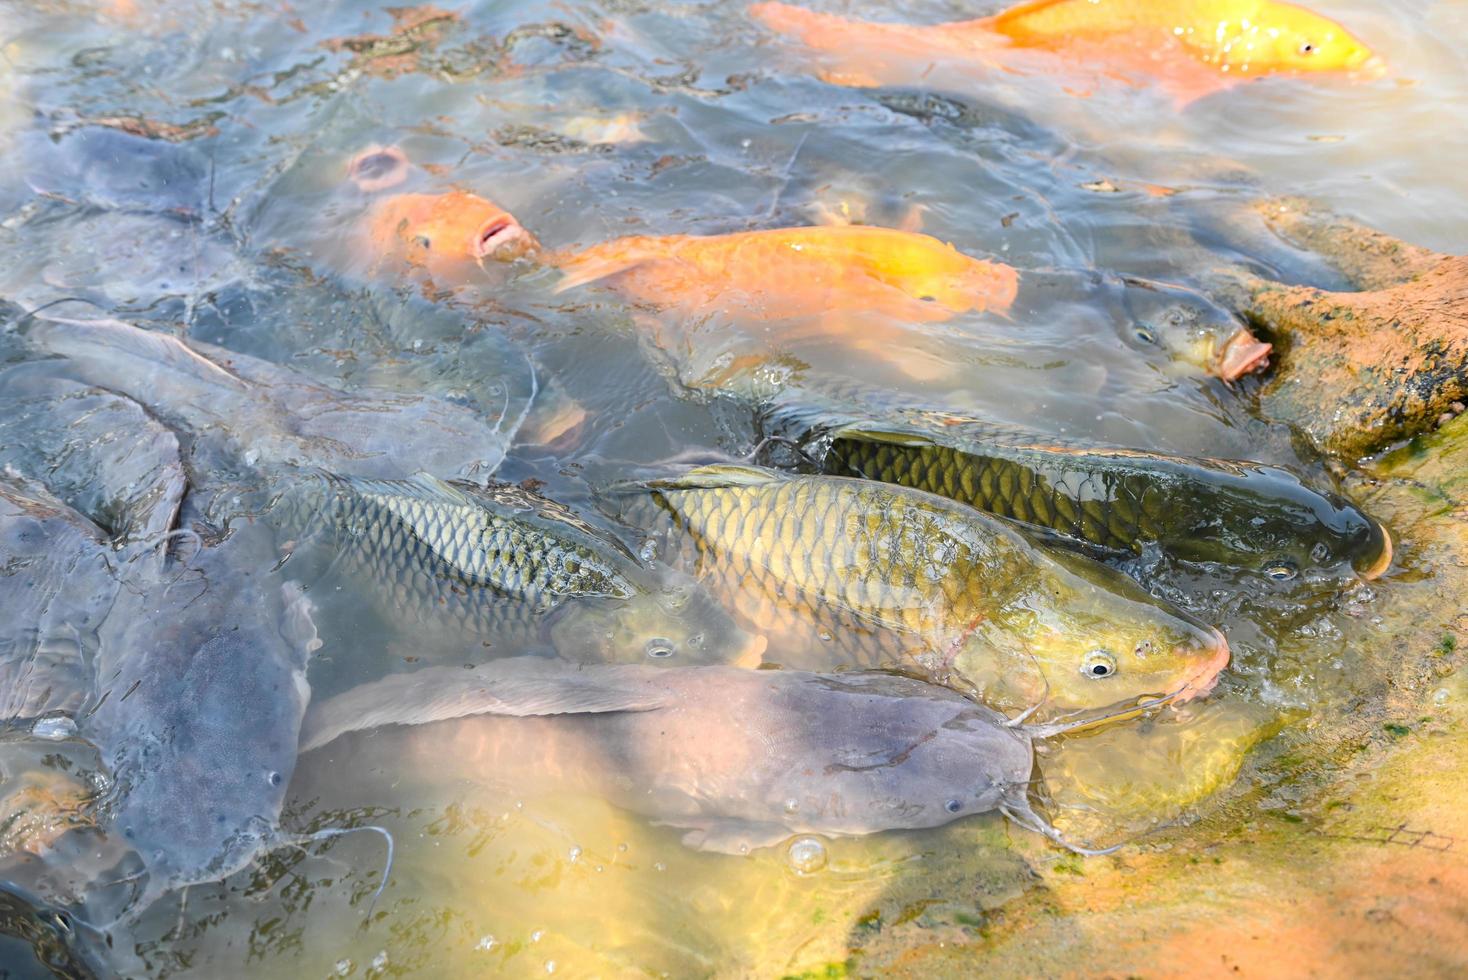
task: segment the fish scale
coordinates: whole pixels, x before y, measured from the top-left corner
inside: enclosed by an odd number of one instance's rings
[[[1348,501],[1332,493],[1315,490],[1287,469],[1259,464],[1082,445],[975,418],[895,402],[891,396],[842,379],[814,379],[781,393],[778,402],[761,409],[761,434],[797,443],[803,455],[824,473],[882,481],[938,494],[993,514],[1054,532],[1106,557],[1137,555],[1152,542],[1178,557],[1258,569],[1286,560],[1301,570],[1321,567],[1376,575],[1390,563],[1391,547],[1385,530]],[[865,405],[871,416],[852,411],[855,405]]]
[[[954,629],[979,615],[985,603],[999,598],[985,595],[979,584],[1002,566],[1013,547],[1004,539],[991,545],[951,548],[952,560],[940,564],[923,532],[941,532],[941,521],[923,520],[923,504],[881,487],[842,479],[800,478],[787,481],[776,479],[766,485],[653,490],[656,510],[672,517],[671,549],[752,626],[795,643],[782,647],[782,665],[836,661],[869,666],[900,662],[916,654],[938,650],[955,640]],[[653,512],[633,504],[630,513],[652,524]]]

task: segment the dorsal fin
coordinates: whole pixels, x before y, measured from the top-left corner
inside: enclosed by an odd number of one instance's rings
[[[482,715],[520,717],[653,711],[666,705],[671,695],[656,680],[658,669],[628,665],[588,666],[540,657],[518,657],[488,663],[469,671],[461,667],[432,667],[406,674],[396,674],[360,686],[310,708],[303,723],[299,749],[302,753],[326,744],[349,732],[393,725],[418,725]]]
[[[785,482],[792,478],[787,473],[750,466],[731,464],[713,464],[695,468],[675,478],[651,481],[643,485],[649,490],[682,490],[761,486]]]

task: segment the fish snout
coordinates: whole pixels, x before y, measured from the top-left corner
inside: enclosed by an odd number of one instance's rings
[[[511,261],[538,249],[539,243],[516,219],[506,213],[483,222],[476,232],[469,248],[470,254],[477,260]]]
[[[1181,689],[1173,699],[1174,704],[1181,704],[1206,695],[1215,687],[1222,672],[1227,666],[1231,659],[1230,649],[1226,639],[1220,631],[1214,628],[1212,632],[1215,639],[1214,653],[1200,669]]]
[[[373,145],[354,156],[348,165],[348,177],[363,192],[372,193],[395,187],[406,181],[410,167],[408,159],[402,150],[395,146],[386,147]]]
[[[1375,561],[1367,568],[1359,572],[1360,577],[1365,581],[1373,581],[1385,573],[1391,566],[1394,555],[1394,547],[1390,533],[1384,525],[1376,523],[1381,537],[1381,550]]]
[[[1269,356],[1273,349],[1271,344],[1261,341],[1246,328],[1242,327],[1225,342],[1214,371],[1220,379],[1231,383],[1250,373],[1266,369],[1269,364]]]

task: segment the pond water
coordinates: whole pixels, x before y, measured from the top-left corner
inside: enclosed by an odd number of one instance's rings
[[[1047,975],[1095,969],[1085,881],[1114,898],[1124,868],[1163,893],[1223,841],[1321,824],[1321,788],[1349,782],[1347,741],[1397,711],[1410,634],[1444,646],[1468,627],[1451,592],[1464,560],[1420,543],[1435,527],[1390,481],[1412,471],[1328,461],[1254,407],[1261,377],[1223,382],[1187,356],[1199,337],[1168,314],[1184,304],[1225,337],[1237,324],[1211,296],[1236,272],[1332,288],[1347,285],[1325,260],[1269,234],[1249,209],[1258,200],[1294,194],[1436,252],[1468,251],[1468,4],[1451,0],[1317,0],[1311,6],[1367,40],[1388,66],[1382,78],[1268,78],[1182,105],[1151,89],[1101,83],[1081,98],[1047,74],[1001,72],[858,89],[822,81],[798,45],[754,24],[739,4],[632,0],[456,0],[408,9],[367,2],[0,2],[0,301],[25,311],[65,298],[64,315],[114,318],[269,362],[333,388],[439,399],[489,424],[508,444],[494,478],[529,485],[636,553],[646,543],[605,504],[608,490],[703,463],[739,462],[760,447],[750,390],[836,377],[892,401],[1023,428],[1043,441],[1289,467],[1311,486],[1342,493],[1392,530],[1398,562],[1382,580],[1308,592],[1229,565],[1172,563],[1151,550],[1113,561],[1154,594],[1225,634],[1233,660],[1209,697],[1039,744],[1048,815],[1069,839],[1124,847],[1116,857],[1080,858],[992,813],[925,828],[713,854],[572,778],[548,791],[510,766],[486,773],[420,725],[301,755],[285,788],[280,841],[229,874],[134,902],[89,885],[134,866],[101,858],[90,800],[111,798],[106,768],[80,737],[47,742],[8,728],[0,745],[9,811],[0,821],[0,880],[68,912],[5,914],[102,969],[147,976],[830,975],[887,968],[964,973],[985,961]],[[1015,303],[925,323],[875,310],[784,331],[736,313],[669,318],[606,288],[557,291],[559,271],[531,261],[406,262],[363,224],[388,195],[455,190],[493,200],[554,254],[628,235],[719,234],[845,222],[920,231],[1019,274]],[[224,408],[199,432],[178,425],[199,407],[149,379],[97,381],[130,370],[119,358],[84,379],[147,406],[126,430],[179,429],[189,490],[183,509],[206,545],[234,530],[235,559],[272,583],[303,582],[316,635],[305,675],[314,704],[383,677],[554,647],[567,638],[483,641],[445,608],[409,611],[311,519],[292,525],[279,498],[330,463],[296,457],[285,470],[215,444],[249,445],[256,418]],[[89,444],[48,415],[0,430],[4,461],[82,511]],[[982,0],[803,0],[849,19],[929,24],[997,11]],[[391,145],[411,163],[403,186],[371,192],[347,179],[358,153]],[[758,627],[713,604],[676,627],[743,650]],[[1054,910],[1067,942],[1028,949],[1011,930]],[[19,816],[50,812],[45,846],[19,847],[5,835]],[[710,639],[702,650],[680,645],[674,665],[737,659]],[[0,350],[9,365],[35,359],[21,332],[7,328]],[[151,525],[115,553],[121,567],[159,544]],[[390,875],[382,835],[366,832],[306,841],[311,832],[373,826],[394,840]],[[48,457],[29,440],[49,424],[64,434]],[[1444,680],[1438,721],[1448,719],[1460,694]],[[764,661],[781,664],[780,636],[772,631]],[[151,478],[142,466],[119,480],[134,489]],[[173,560],[186,563],[194,543],[178,537]],[[409,458],[398,479],[434,466]]]

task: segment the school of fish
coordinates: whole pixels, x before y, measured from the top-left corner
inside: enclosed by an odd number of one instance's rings
[[[1044,746],[1084,728],[1141,724],[1204,698],[1229,698],[1230,640],[1210,613],[1184,609],[1169,573],[1215,574],[1290,601],[1333,597],[1394,570],[1394,538],[1327,474],[1197,451],[1167,454],[990,418],[952,398],[985,383],[980,369],[907,358],[914,328],[1024,336],[1033,288],[1048,275],[983,240],[838,219],[815,224],[722,213],[633,234],[539,237],[490,197],[525,202],[517,188],[488,189],[413,160],[407,131],[393,141],[333,150],[316,179],[335,183],[332,240],[318,255],[241,256],[218,265],[221,296],[238,287],[262,305],[280,299],[270,277],[296,260],[347,296],[394,289],[409,309],[463,320],[454,335],[468,352],[501,323],[482,311],[520,302],[531,340],[503,331],[491,389],[398,370],[407,357],[361,325],[361,350],[310,349],[292,359],[208,342],[209,330],[160,319],[152,308],[69,291],[5,310],[0,363],[0,734],[92,752],[97,770],[73,814],[0,848],[0,880],[104,934],[136,922],[159,900],[255,866],[273,851],[362,831],[384,838],[384,864],[366,875],[378,895],[392,884],[392,832],[359,819],[294,831],[290,807],[334,779],[371,814],[381,789],[408,771],[512,799],[575,792],[600,798],[701,850],[739,856],[807,834],[830,838],[932,828],[989,813],[1085,855],[1102,843],[1067,838],[1045,813]],[[1058,100],[1115,87],[1176,112],[1252,80],[1361,81],[1385,69],[1366,41],[1309,9],[1272,0],[1036,0],[973,19],[935,25],[863,21],[773,1],[743,12],[763,49],[839,85],[982,88],[998,73],[1054,81]],[[531,350],[543,309],[570,311],[584,330],[649,357],[652,375],[696,347],[711,323],[755,339],[713,372],[669,385],[690,405],[720,403],[726,458],[614,460],[580,441],[583,411]],[[1166,347],[1226,396],[1271,365],[1272,346],[1235,314],[1181,314]],[[947,392],[928,401],[804,364],[784,372],[788,352],[825,346]],[[97,167],[37,165],[37,196],[90,212],[145,213],[136,200],[102,201]],[[11,856],[55,854],[69,835],[86,841],[87,863],[59,879]],[[320,603],[345,593],[356,603],[350,624],[321,615]],[[141,8],[116,2],[107,16],[129,22]],[[35,151],[54,164],[65,141]]]

